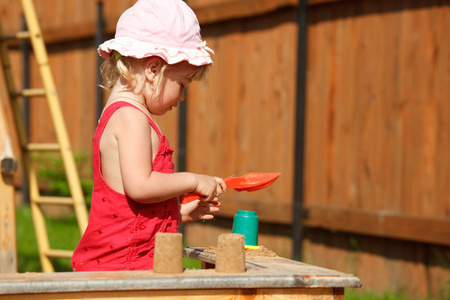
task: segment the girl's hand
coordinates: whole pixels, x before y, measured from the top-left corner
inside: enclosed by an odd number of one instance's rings
[[[218,177],[214,177],[205,175],[195,174],[197,178],[197,186],[193,192],[197,194],[202,196],[201,200],[205,202],[209,202],[219,196],[226,191],[226,185],[223,179]]]
[[[209,213],[214,213],[218,212],[221,205],[217,197],[210,201],[202,201],[199,199],[193,201],[186,204],[181,204],[180,213],[180,219],[181,223],[186,223],[193,222],[199,220],[209,220],[214,219],[214,216]]]

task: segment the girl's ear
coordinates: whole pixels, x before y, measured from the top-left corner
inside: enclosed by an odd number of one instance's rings
[[[160,72],[162,67],[162,63],[160,59],[156,57],[150,57],[146,63],[145,70],[145,75],[148,81],[149,81],[152,83],[153,83]]]

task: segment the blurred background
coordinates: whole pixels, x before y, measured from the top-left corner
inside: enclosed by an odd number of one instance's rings
[[[214,65],[205,81],[193,83],[188,90],[186,100],[180,108],[156,119],[175,150],[175,163],[178,171],[188,171],[224,177],[252,172],[278,172],[283,175],[269,188],[255,192],[229,192],[221,197],[222,209],[214,221],[198,222],[183,226],[185,244],[192,246],[215,246],[220,233],[231,232],[233,217],[238,209],[256,211],[260,220],[259,243],[282,256],[356,275],[361,279],[365,292],[405,294],[406,299],[450,299],[450,0],[188,0],[188,4],[197,14],[207,45],[215,51]],[[48,53],[72,147],[76,154],[81,180],[88,205],[92,186],[91,161],[91,143],[98,116],[108,95],[98,90],[98,64],[97,45],[114,36],[116,22],[123,11],[136,2],[129,0],[102,1],[84,0],[34,0]],[[16,84],[20,87],[41,85],[33,54],[25,43],[15,43],[9,49]],[[37,99],[23,103],[27,115],[30,142],[46,142],[55,138],[46,105]],[[66,193],[59,159],[49,154],[40,170],[42,191],[51,194]],[[31,231],[23,228],[30,220],[22,172],[18,171],[13,179],[16,192],[18,249],[23,240],[28,248],[31,242],[23,236]],[[23,30],[22,8],[19,1],[1,1],[0,17],[5,34]],[[50,233],[56,241],[75,248],[80,234],[70,230],[64,233]],[[39,260],[24,258],[26,251],[19,254],[19,272],[38,269]],[[48,208],[56,223],[72,216],[70,212]],[[1,102],[7,101],[3,79],[0,83]],[[16,143],[14,151],[20,153]]]

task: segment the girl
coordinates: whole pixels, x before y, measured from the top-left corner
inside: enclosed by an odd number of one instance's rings
[[[101,68],[104,81],[103,87],[112,90],[99,121],[93,140],[93,163],[94,185],[91,208],[88,226],[72,257],[73,271],[140,270],[148,270],[153,268],[154,239],[157,232],[178,232],[179,222],[189,222],[214,218],[211,214],[218,211],[220,204],[217,197],[227,190],[222,178],[190,173],[173,173],[172,150],[167,139],[162,134],[152,115],[162,115],[176,107],[179,101],[183,101],[185,89],[192,80],[201,80],[212,63],[206,43],[202,41],[198,21],[192,10],[182,0],[139,0],[134,6],[125,11],[118,21],[115,38],[100,45],[99,54],[106,59]],[[180,206],[176,197],[190,192],[194,192],[204,197],[199,200]]]

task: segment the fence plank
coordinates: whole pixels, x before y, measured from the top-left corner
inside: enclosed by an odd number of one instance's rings
[[[304,220],[305,226],[327,228],[333,230],[393,238],[412,241],[444,245],[450,246],[450,219],[446,218],[426,217],[418,216],[386,211],[372,211],[368,210],[339,207],[329,207],[318,205],[309,205],[305,208],[308,212],[309,217]]]

